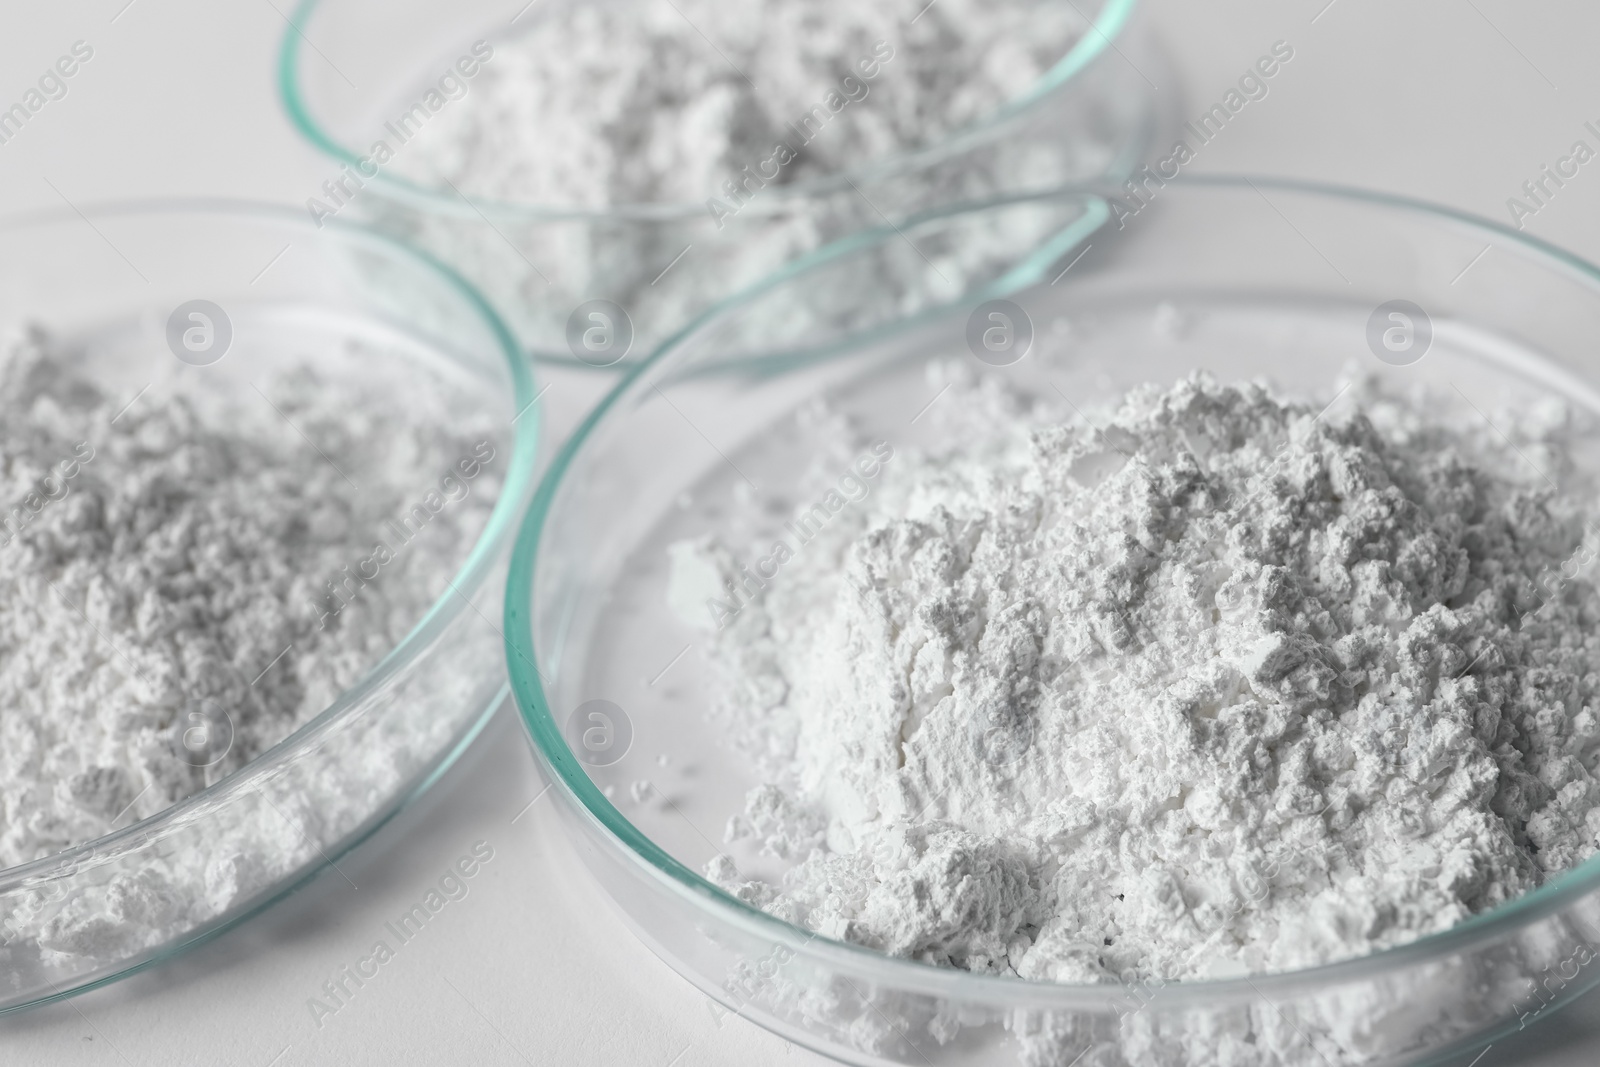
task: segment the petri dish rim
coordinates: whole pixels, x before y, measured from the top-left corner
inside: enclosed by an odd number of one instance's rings
[[[544,473],[515,542],[509,572],[504,621],[511,689],[530,739],[583,819],[597,826],[667,889],[751,934],[803,949],[845,970],[882,979],[900,989],[933,995],[951,995],[1028,1008],[1110,1007],[1124,995],[1120,986],[1037,982],[1016,977],[976,974],[889,956],[864,947],[822,936],[757,909],[724,892],[664,851],[628,821],[592,782],[567,744],[552,715],[536,665],[531,626],[535,572],[544,525],[570,465],[589,437],[641,376],[671,359],[717,322],[721,314],[831,259],[821,254],[719,302],[678,331],[621,378],[558,449]],[[1494,940],[1501,932],[1552,913],[1573,900],[1600,887],[1599,854],[1519,898],[1439,932],[1365,956],[1269,975],[1275,988],[1310,988],[1385,972],[1397,964],[1423,961]],[[1410,197],[1305,180],[1220,174],[1185,176],[1176,188],[1268,189],[1323,197],[1424,217],[1498,242],[1600,291],[1600,266],[1549,242],[1472,213]],[[1167,983],[1156,994],[1169,1004],[1252,1000],[1260,997],[1252,976]],[[1102,184],[1089,184],[1031,197],[1007,197],[1005,203],[1076,193],[1116,197],[1121,191]],[[950,312],[958,304],[932,309],[896,324],[907,332]],[[1571,983],[1566,996],[1546,1007],[1560,1007],[1596,983]],[[1476,1048],[1517,1028],[1509,1023],[1496,1034],[1476,1037],[1462,1048]],[[858,342],[849,337],[818,358],[846,353]],[[884,227],[876,236],[884,240],[895,232]],[[986,203],[963,210],[984,210]]]

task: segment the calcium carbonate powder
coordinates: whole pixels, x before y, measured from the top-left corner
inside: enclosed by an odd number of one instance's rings
[[[941,205],[1097,176],[1110,168],[1133,120],[1126,97],[1084,87],[1025,130],[882,174],[871,167],[943,143],[1026,97],[1089,29],[1074,5],[1022,0],[905,0],[868,4],[829,0],[659,0],[641,3],[562,4],[529,10],[516,33],[496,42],[459,99],[439,108],[394,155],[393,171],[450,199],[448,214],[417,213],[408,202],[365,201],[393,226],[463,267],[510,310],[540,349],[567,349],[562,333],[574,308],[593,298],[612,300],[628,312],[642,348],[707,306],[830,240]],[[887,301],[932,289],[949,296],[993,263],[968,252],[971,264],[928,247],[902,277],[879,271]],[[463,195],[479,203],[484,216],[459,211]],[[409,95],[389,110],[400,115],[413,103]]]
[[[1068,5],[1024,0],[894,0],[873,5],[827,0],[675,0],[671,3],[581,4],[529,15],[529,29],[499,44],[476,78],[469,103],[441,110],[417,144],[427,156],[399,157],[396,165],[430,177],[442,174],[463,191],[493,200],[563,209],[601,210],[623,204],[706,204],[709,217],[738,213],[743,202],[769,186],[781,188],[929,144],[987,117],[1034,86],[1083,32],[1083,18]]]
[[[317,714],[389,652],[443,592],[492,508],[506,461],[470,421],[447,426],[380,390],[305,369],[244,386],[229,405],[213,393],[113,396],[79,363],[72,348],[35,329],[9,344],[0,367],[0,604],[0,869],[36,859],[150,816],[236,770]],[[265,871],[282,859],[225,839],[219,826],[209,854],[195,857],[190,872],[142,873],[157,878],[164,920],[133,914],[107,928],[106,911],[56,921],[57,949],[80,951],[140,937],[179,917],[205,891],[227,904],[238,864]],[[320,799],[319,821],[338,826],[348,809],[366,817],[365,780],[386,773],[351,763],[349,782]],[[35,922],[5,906],[2,946]],[[362,758],[402,765],[401,754],[378,747]],[[282,855],[305,843],[293,831]]]
[[[817,507],[784,527],[782,559],[710,538],[675,545],[670,602],[708,631],[733,732],[770,779],[729,827],[729,842],[790,865],[784,878],[756,878],[719,856],[709,876],[742,899],[818,933],[939,965],[1054,982],[1091,983],[1218,977],[1312,966],[1407,942],[1513,899],[1593,854],[1600,839],[1600,600],[1588,576],[1600,542],[1593,514],[1553,486],[1583,484],[1562,442],[1571,417],[1556,407],[1497,421],[1437,397],[1400,399],[1359,383],[1333,408],[1287,401],[1260,384],[1224,385],[1203,376],[1133,391],[1114,406],[1082,415],[955,375],[943,399],[949,446],[915,451],[882,441],[839,474],[836,456],[818,466]],[[1349,1027],[1382,1006],[1350,1002]]]

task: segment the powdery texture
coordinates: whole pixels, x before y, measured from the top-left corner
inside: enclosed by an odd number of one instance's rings
[[[0,371],[0,499],[11,506],[0,554],[0,812],[0,869],[33,860],[152,815],[239,768],[325,708],[395,646],[438,596],[486,519],[500,476],[491,463],[465,498],[448,503],[408,542],[391,526],[474,449],[469,426],[445,427],[309,371],[267,385],[254,420],[217,408],[206,394],[131,404],[103,393],[49,337],[34,331],[11,348]],[[376,539],[394,551],[369,582],[346,581],[373,554]],[[346,477],[346,470],[360,472],[360,491]]]
[[[955,448],[896,458],[869,499],[842,509],[712,641],[733,722],[774,783],[755,792],[728,836],[798,862],[778,885],[743,875],[723,856],[709,874],[740,898],[823,934],[937,964],[1067,983],[1185,979],[1299,968],[1406,942],[1508,901],[1593,854],[1600,831],[1598,598],[1583,573],[1598,551],[1588,516],[1544,478],[1576,479],[1560,445],[1561,413],[1525,421],[1512,447],[1476,412],[1446,418],[1358,387],[1333,411],[1282,401],[1259,385],[1224,386],[1198,375],[1167,389],[1139,388],[1086,427],[991,388],[963,385],[946,398]],[[677,550],[733,581],[732,552],[707,540]]]
[[[1106,84],[1108,71],[1079,72],[1076,91],[989,140],[911,166],[872,167],[949,140],[1027,94],[1087,31],[1073,6],[1032,0],[898,0],[864,5],[843,0],[658,0],[638,3],[572,4],[529,11],[517,35],[496,42],[460,99],[447,102],[403,145],[387,130],[373,130],[394,148],[394,171],[453,200],[459,193],[524,211],[488,211],[492,225],[414,209],[410,203],[362,197],[365,208],[466,271],[511,312],[537,349],[567,352],[567,318],[580,303],[599,296],[618,302],[632,318],[636,353],[686,322],[692,315],[829,241],[936,207],[1097,177],[1112,167],[1143,116],[1143,80],[1134,88]],[[1023,235],[1011,231],[1000,263],[991,262],[982,236],[967,236],[960,254],[946,254],[919,234],[920,257],[871,276],[886,307],[905,313],[932,292],[946,299],[1014,264]],[[860,290],[851,279],[838,283],[853,296],[839,311],[860,310]],[[411,91],[384,114],[404,115],[416,100]]]
[[[528,31],[499,44],[475,81],[471,104],[444,109],[419,143],[427,155],[398,161],[432,179],[442,172],[466,192],[519,203],[594,210],[630,203],[698,203],[724,195],[723,182],[769,158],[780,142],[797,154],[769,181],[782,186],[861,165],[906,149],[925,146],[986,117],[1033,86],[1067,51],[1081,32],[1082,20],[1070,7],[1027,0],[901,0],[865,5],[834,0],[676,0],[664,3],[569,5],[532,20]],[[792,129],[818,107],[803,130]]]

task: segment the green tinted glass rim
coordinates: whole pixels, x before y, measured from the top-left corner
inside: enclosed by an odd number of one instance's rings
[[[1114,42],[1130,24],[1141,0],[1104,0],[1082,37],[1029,89],[985,117],[938,142],[840,175],[830,175],[777,188],[769,210],[779,210],[784,200],[848,188],[852,178],[925,166],[966,149],[1072,82],[1079,74],[1116,47]],[[705,213],[703,202],[615,205],[604,209],[585,210],[464,196],[456,191],[431,188],[381,169],[365,179],[396,198],[442,214],[480,219],[480,211],[507,219],[548,220],[626,218],[673,219]],[[309,43],[307,30],[318,11],[334,0],[301,0],[289,20],[278,49],[276,72],[279,99],[293,127],[316,148],[342,165],[358,166],[362,155],[335,138],[317,119],[300,86],[299,69]],[[1112,172],[1121,178],[1141,154],[1152,130],[1129,131],[1136,144],[1121,152]]]
[[[878,976],[929,994],[985,998],[1002,1004],[1045,1008],[1078,1005],[1110,1006],[1125,994],[1116,986],[1039,982],[1015,977],[977,974],[889,956],[861,946],[826,937],[777,918],[730,895],[670,855],[630,823],[594,784],[567,744],[555,720],[537,666],[531,628],[535,573],[545,524],[570,466],[596,429],[645,374],[678,354],[722,317],[764,293],[877,240],[896,238],[899,232],[885,226],[824,249],[804,264],[796,264],[710,308],[668,339],[618,381],[559,449],[539,484],[515,543],[509,572],[504,620],[510,688],[533,744],[579,812],[610,835],[668,887],[758,937],[805,948],[850,971]],[[1364,956],[1308,968],[1239,978],[1175,982],[1163,986],[1157,994],[1167,1001],[1258,999],[1254,978],[1267,977],[1280,989],[1320,987],[1388,971],[1400,965],[1426,961],[1493,940],[1502,932],[1547,916],[1600,886],[1600,856],[1596,856],[1520,898],[1423,938]],[[1192,187],[1241,191],[1266,189],[1333,199],[1433,219],[1502,244],[1600,292],[1600,267],[1558,246],[1482,216],[1414,198],[1304,180],[1220,174],[1185,176],[1171,184],[1177,189]],[[1076,186],[1051,193],[1003,198],[998,206],[1055,199],[1065,194],[1119,196],[1121,191],[1102,183]],[[956,314],[979,301],[976,296],[905,319],[896,326],[906,332]],[[1049,262],[1008,274],[1015,290],[1042,279]],[[831,354],[846,354],[858,344],[854,338],[844,340]],[[967,213],[993,209],[994,202],[960,209]]]
[[[0,1007],[0,1017],[85,994],[118,982],[171,961],[266,912],[335,867],[336,862],[367,841],[430,791],[471,747],[509,693],[509,685],[502,685],[449,749],[418,780],[356,831],[319,857],[323,862],[310,864],[245,909],[198,928],[183,937],[109,971],[26,1002]],[[129,833],[144,823],[136,825],[90,844],[101,844]],[[160,819],[171,811],[171,807],[151,818]],[[49,857],[53,866],[59,857]]]

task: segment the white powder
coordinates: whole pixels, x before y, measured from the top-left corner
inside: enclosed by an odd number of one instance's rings
[[[37,330],[11,344],[0,367],[0,519],[0,869],[41,857],[156,813],[242,766],[322,710],[398,643],[439,595],[487,518],[505,465],[473,424],[445,425],[381,392],[306,369],[262,381],[232,407],[210,391],[128,401],[103,391],[67,348]],[[205,880],[205,863],[247,861],[268,869],[278,861],[218,846],[199,863],[168,911],[180,914]],[[321,813],[330,825],[365,815],[367,800],[357,788]],[[129,929],[112,936],[137,942],[142,933]]]
[[[1599,598],[1587,575],[1600,538],[1571,488],[1587,486],[1562,445],[1571,417],[1552,407],[1496,424],[1433,398],[1396,399],[1359,384],[1332,408],[1282,401],[1258,384],[1229,387],[1195,376],[1169,389],[1146,387],[1088,418],[962,379],[942,401],[948,449],[895,454],[800,538],[758,595],[742,593],[741,552],[711,539],[677,545],[671,600],[693,622],[728,621],[711,640],[736,730],[771,780],[729,826],[730,842],[794,864],[778,882],[742,875],[728,856],[711,863],[711,878],[769,912],[830,936],[935,964],[1065,983],[1204,978],[1305,967],[1403,943],[1515,898],[1594,853],[1600,835]],[[1336,1025],[1347,1031],[1384,1005],[1350,1001]],[[835,487],[840,463],[830,456],[804,496]]]
[[[443,194],[557,212],[646,205],[625,218],[551,219],[496,213],[493,227],[367,200],[389,225],[461,266],[509,309],[537,346],[565,351],[566,320],[580,302],[603,296],[629,312],[642,347],[705,307],[827,241],[934,206],[1097,176],[1111,167],[1136,118],[1122,113],[1140,93],[1081,90],[1032,125],[940,164],[926,160],[891,177],[865,173],[866,166],[944,142],[1028,93],[1088,29],[1074,5],[1022,0],[897,0],[866,5],[843,0],[673,0],[669,3],[569,4],[528,12],[524,32],[495,44],[462,98],[437,111],[411,140],[394,148],[394,170]],[[897,299],[931,290],[949,296],[994,273],[980,241],[969,235],[959,256],[926,246],[897,272],[878,271],[875,279]],[[784,190],[842,173],[856,176],[804,197],[787,197]],[[402,114],[413,104],[414,92],[385,113]]]
[[[1026,0],[898,0],[869,4],[830,0],[674,0],[670,3],[567,5],[532,19],[528,31],[497,45],[473,85],[471,102],[442,111],[417,143],[428,153],[424,176],[446,175],[465,192],[520,203],[586,210],[638,203],[701,203],[712,197],[738,208],[724,182],[759,172],[744,192],[811,179],[929,144],[986,117],[1033,86],[1082,33],[1083,21],[1069,6]],[[425,161],[401,155],[398,166],[416,168]]]

